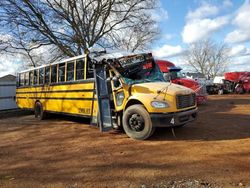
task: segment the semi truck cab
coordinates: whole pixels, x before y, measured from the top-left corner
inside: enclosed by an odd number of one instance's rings
[[[186,78],[183,74],[181,70],[183,69],[179,67],[177,67],[171,62],[163,60],[156,60],[156,62],[161,70],[166,81],[169,81],[176,84],[184,86],[191,89],[195,92],[196,96],[197,103],[199,104],[203,104],[207,102],[207,97],[206,88],[204,87],[196,81],[192,79]]]

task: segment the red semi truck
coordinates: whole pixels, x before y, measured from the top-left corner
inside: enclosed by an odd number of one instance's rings
[[[227,72],[225,73],[224,74],[225,80],[227,80],[233,83],[234,83],[235,87],[234,86],[234,91],[237,93],[249,93],[250,91],[250,72]]]
[[[172,82],[173,83],[185,86],[186,87],[193,89],[196,93],[196,99],[198,104],[203,104],[207,102],[207,96],[206,89],[196,81],[192,79],[186,78],[183,75],[181,71],[182,70],[180,67],[176,67],[175,64],[169,61],[163,60],[156,60],[156,62],[158,65],[163,74],[165,79]]]
[[[225,74],[224,72],[224,77],[222,77],[221,83],[215,83],[214,81],[214,84],[210,85],[207,86],[207,90],[209,94],[217,94],[236,93],[241,94],[246,93],[250,93],[250,72],[226,72]]]

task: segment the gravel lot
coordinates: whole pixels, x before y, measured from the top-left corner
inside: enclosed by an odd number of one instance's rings
[[[33,115],[27,114],[18,115],[19,112],[14,112],[9,115],[0,112],[0,187],[71,187],[191,187],[250,187],[250,95],[224,95],[222,96],[209,96],[208,104],[200,106],[198,120],[186,127],[175,129],[176,138],[172,134],[171,129],[158,129],[150,140],[142,141],[136,141],[129,138],[122,131],[114,131],[106,133],[102,133],[95,127],[90,126],[86,120],[62,116],[54,116],[42,121],[36,120]]]

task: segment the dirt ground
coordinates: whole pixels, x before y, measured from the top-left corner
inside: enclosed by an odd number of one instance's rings
[[[250,95],[224,95],[222,96],[209,96],[208,104],[199,107],[199,115],[198,120],[183,128],[175,129],[176,138],[172,134],[171,129],[158,129],[151,139],[144,141],[136,141],[129,138],[122,131],[114,131],[102,134],[96,127],[89,126],[85,120],[62,116],[55,116],[43,121],[38,121],[31,115],[26,115],[4,118],[2,113],[0,120],[0,187],[73,187],[195,187],[250,187]]]

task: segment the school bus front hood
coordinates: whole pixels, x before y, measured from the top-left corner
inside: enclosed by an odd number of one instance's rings
[[[150,82],[146,83],[136,84],[132,85],[131,92],[135,94],[137,93],[150,94],[156,94],[154,95],[160,94],[167,93],[165,94],[173,96],[178,95],[185,95],[193,93],[193,90],[190,89],[186,87],[179,85],[167,82]]]
[[[177,108],[176,99],[177,95],[190,95],[194,93],[194,91],[190,89],[183,86],[167,82],[151,82],[149,83],[135,84],[131,86],[130,91],[130,95],[129,100],[133,99],[138,100],[144,105],[149,113],[164,113],[175,112],[179,111],[186,110],[193,108],[197,105],[196,104],[182,108]],[[163,102],[167,102],[169,107],[165,108],[157,109],[153,107],[150,103],[154,101]]]

